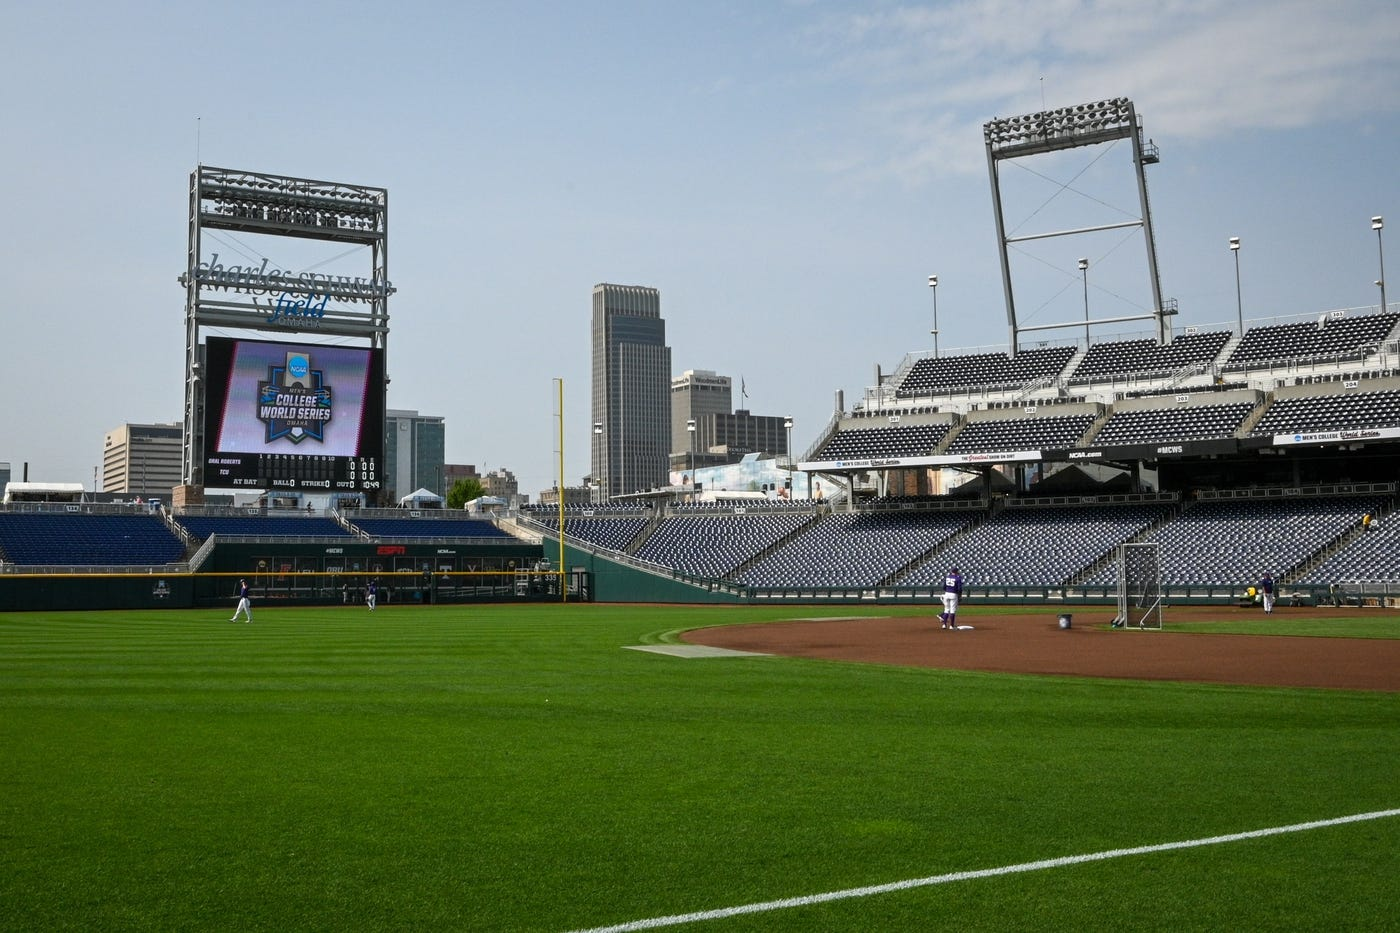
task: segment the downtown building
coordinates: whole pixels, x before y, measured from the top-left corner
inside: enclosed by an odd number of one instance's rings
[[[134,424],[128,423],[104,434],[101,475],[101,493],[128,494],[170,502],[173,488],[182,484],[183,425],[179,423],[157,424]]]
[[[387,504],[392,505],[423,488],[440,496],[446,497],[445,444],[445,422],[443,417],[422,415],[417,410],[399,410],[389,409],[385,416],[384,476]]]
[[[661,317],[659,291],[651,287],[598,284],[593,289],[592,338],[592,441],[591,474],[600,485],[603,499],[669,484],[669,457],[672,440],[670,388],[671,378],[671,349],[666,345],[665,322]]]

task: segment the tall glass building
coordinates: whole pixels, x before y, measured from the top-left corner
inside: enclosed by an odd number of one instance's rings
[[[603,498],[668,484],[671,438],[671,352],[665,341],[665,321],[661,318],[659,290],[650,287],[597,284],[593,291],[592,340],[592,477],[601,484]]]
[[[417,411],[388,409],[385,420],[385,462],[383,474],[386,482],[386,495],[391,495],[390,505],[422,488],[445,497],[445,423],[443,417],[422,415]]]

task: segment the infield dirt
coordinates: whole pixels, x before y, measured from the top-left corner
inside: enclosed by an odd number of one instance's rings
[[[953,632],[939,628],[938,616],[819,620],[799,619],[783,622],[723,626],[693,630],[680,636],[687,643],[778,655],[947,669],[1027,674],[1349,689],[1400,692],[1400,639],[1311,636],[1250,635],[1110,629],[1111,607],[1063,607],[1074,616],[1072,628],[1059,628],[1057,611],[1025,611],[1015,606],[1005,614],[965,614],[958,620],[975,628]],[[1221,618],[1221,607],[1180,607],[1169,610],[1172,621],[1201,621]],[[1275,611],[1280,618],[1320,614],[1323,610],[1287,607]]]

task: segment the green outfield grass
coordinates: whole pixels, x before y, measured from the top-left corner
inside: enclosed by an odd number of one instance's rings
[[[252,626],[217,611],[0,614],[0,928],[11,930],[572,930],[1130,847],[1202,838],[1400,807],[1400,694],[1039,678],[775,658],[682,659],[623,649],[700,625],[858,612],[797,607],[505,606],[278,609],[259,604]],[[714,931],[1086,929],[1090,930],[1377,929],[1395,923],[1394,880],[1400,872],[1400,816],[1304,832],[946,884],[688,925]],[[869,615],[917,612],[871,607]]]

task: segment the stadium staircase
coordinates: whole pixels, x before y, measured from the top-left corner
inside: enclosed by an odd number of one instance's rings
[[[913,572],[932,563],[940,554],[980,528],[994,517],[1007,509],[1003,499],[994,496],[976,519],[970,521],[954,532],[909,560],[903,565],[880,580],[876,586],[895,586]]]

